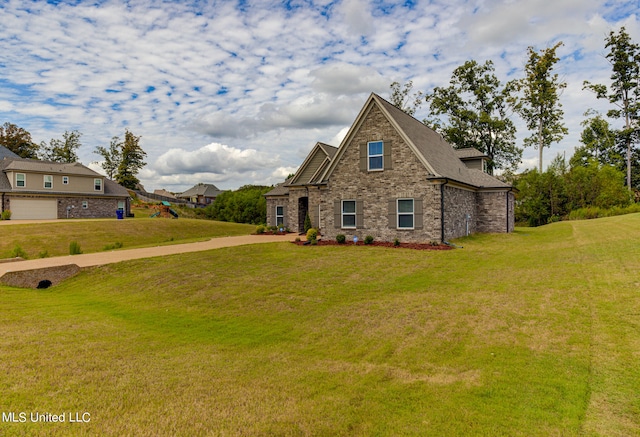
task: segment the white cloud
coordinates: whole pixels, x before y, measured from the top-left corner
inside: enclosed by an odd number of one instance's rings
[[[197,182],[217,181],[231,188],[250,183],[271,181],[280,168],[295,168],[317,140],[334,144],[352,122],[371,91],[387,97],[390,82],[413,79],[415,89],[429,91],[432,87],[446,85],[453,69],[469,59],[493,60],[501,80],[521,75],[528,45],[541,49],[561,39],[565,44],[558,70],[570,83],[563,98],[566,121],[571,135],[544,155],[551,160],[557,151],[572,151],[578,137],[583,110],[603,104],[581,89],[583,79],[607,83],[610,67],[603,58],[604,39],[608,32],[624,24],[635,42],[640,41],[637,0],[602,3],[596,0],[517,0],[420,0],[403,4],[361,0],[311,1],[288,7],[286,3],[256,2],[241,10],[236,2],[162,2],[155,0],[128,2],[31,2],[26,9],[22,0],[8,0],[0,4],[2,18],[0,80],[0,117],[27,129],[37,143],[60,135],[66,130],[76,129],[83,133],[80,157],[85,163],[96,160],[93,150],[128,129],[140,136],[149,163],[141,177],[146,187],[192,185]],[[537,156],[534,150],[526,150],[525,155]]]

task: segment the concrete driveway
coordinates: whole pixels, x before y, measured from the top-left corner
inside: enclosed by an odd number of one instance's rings
[[[298,234],[289,234],[285,235],[254,235],[214,238],[204,242],[160,246],[143,248],[91,253],[20,261],[0,263],[0,278],[6,273],[46,268],[74,264],[80,267],[87,267],[107,264],[136,259],[164,256],[182,253],[202,251],[227,247],[262,243],[294,241]]]

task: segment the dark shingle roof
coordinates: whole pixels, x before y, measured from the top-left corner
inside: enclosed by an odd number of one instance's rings
[[[182,198],[194,196],[216,197],[223,192],[212,184],[198,183],[198,184],[182,193],[176,197]]]
[[[1,160],[6,157],[9,158],[19,158],[19,155],[16,154],[7,148],[3,146],[0,146],[0,160]]]

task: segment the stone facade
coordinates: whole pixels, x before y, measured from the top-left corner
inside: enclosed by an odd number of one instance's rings
[[[370,235],[377,241],[426,242],[441,242],[478,232],[512,232],[514,224],[514,197],[511,187],[483,173],[478,168],[470,169],[456,156],[445,142],[430,129],[427,135],[423,130],[428,128],[414,119],[409,122],[405,113],[391,115],[387,104],[374,95],[364,108],[322,178],[302,183],[318,166],[309,169],[313,159],[308,158],[293,179],[293,183],[285,184],[267,195],[267,223],[272,226],[276,223],[275,212],[277,204],[285,207],[286,225],[291,231],[303,232],[304,215],[308,212],[314,227],[318,228],[325,239],[334,239],[341,233],[351,240],[354,236],[361,240]],[[368,142],[383,142],[382,167],[369,171],[367,151]],[[399,200],[412,200],[412,227],[401,228],[398,221],[407,219],[407,214],[398,214]],[[356,210],[346,215],[341,211],[345,201]],[[442,172],[435,171],[428,159],[433,159]],[[421,141],[422,148],[416,147],[416,141]],[[475,151],[481,157],[485,156]]]
[[[338,234],[346,234],[351,239],[354,235],[361,239],[370,234],[377,240],[392,241],[396,238],[405,242],[440,241],[440,210],[439,187],[427,181],[423,165],[379,109],[374,106],[343,153],[340,163],[335,169],[328,183],[321,207],[321,221],[324,225],[321,230],[323,236],[333,239]],[[360,170],[360,147],[367,147],[367,142],[382,140],[385,148],[390,146],[390,163],[385,170],[378,171]],[[396,228],[395,215],[389,212],[390,204],[398,199],[413,199],[422,203],[422,215],[415,217],[414,230],[402,230]],[[363,223],[355,229],[343,229],[335,210],[337,203],[343,200],[354,200],[362,202]]]

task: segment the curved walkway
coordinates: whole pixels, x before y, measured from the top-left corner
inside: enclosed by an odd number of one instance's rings
[[[219,248],[262,243],[294,241],[298,234],[288,234],[286,235],[253,235],[229,237],[221,237],[202,242],[149,247],[83,254],[10,262],[0,263],[0,277],[9,272],[24,271],[66,265],[74,264],[80,267],[87,267],[107,264],[136,259],[164,256],[190,252],[204,251]]]

